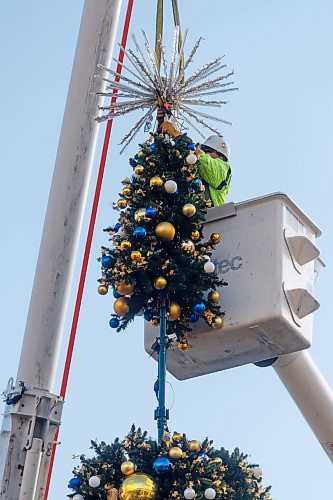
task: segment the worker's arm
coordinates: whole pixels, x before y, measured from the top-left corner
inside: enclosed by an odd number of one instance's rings
[[[200,177],[210,185],[216,189],[217,189],[220,185],[226,178],[229,168],[229,164],[219,158],[214,159],[210,156],[202,151],[198,155],[199,162],[198,163],[198,173]]]

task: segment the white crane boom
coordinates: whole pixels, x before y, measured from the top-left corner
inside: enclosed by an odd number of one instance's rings
[[[55,431],[60,424],[63,400],[52,393],[68,300],[90,178],[97,137],[98,127],[94,119],[100,99],[90,93],[96,89],[94,76],[98,64],[110,65],[122,0],[85,0],[75,56],[64,115],[43,231],[17,377],[15,386],[11,378],[6,393],[7,401],[0,438],[0,498],[4,500],[31,499],[35,500],[44,498],[46,480]]]

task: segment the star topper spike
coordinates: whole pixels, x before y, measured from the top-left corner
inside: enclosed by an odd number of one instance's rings
[[[133,34],[132,38],[136,50],[121,48],[129,63],[130,67],[122,63],[122,67],[128,73],[128,77],[101,65],[99,67],[115,77],[118,81],[113,81],[99,75],[95,76],[108,84],[106,90],[94,93],[104,97],[118,97],[117,103],[99,107],[102,114],[95,119],[99,122],[109,120],[141,109],[143,114],[121,141],[122,153],[134,138],[143,125],[147,131],[147,120],[151,122],[151,116],[159,108],[165,109],[170,120],[180,127],[185,122],[203,136],[200,126],[218,134],[222,135],[218,130],[211,126],[210,122],[232,124],[228,121],[196,109],[197,106],[202,107],[220,108],[225,105],[228,101],[211,99],[214,95],[238,90],[234,83],[227,81],[235,72],[221,73],[226,68],[226,64],[222,64],[223,56],[217,58],[196,71],[193,75],[186,79],[184,71],[189,68],[203,39],[199,38],[182,67],[180,63],[181,55],[177,53],[179,44],[179,27],[175,27],[170,67],[165,60],[165,51],[162,44],[163,61],[162,74],[158,67],[155,54],[152,50],[146,33],[142,29],[145,51]],[[181,51],[184,47],[186,36],[183,41]]]

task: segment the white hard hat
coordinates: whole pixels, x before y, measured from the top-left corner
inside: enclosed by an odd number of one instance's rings
[[[210,135],[202,145],[213,149],[221,153],[229,160],[230,152],[230,148],[229,144],[225,141],[224,137],[216,135],[212,135],[211,137]]]

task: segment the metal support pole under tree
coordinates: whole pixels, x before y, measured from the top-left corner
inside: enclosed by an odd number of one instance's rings
[[[158,363],[158,407],[155,413],[155,420],[157,420],[158,434],[158,445],[162,443],[164,433],[169,415],[165,407],[165,396],[166,374],[166,318],[168,302],[167,295],[161,292],[159,309],[160,315],[160,335]]]

